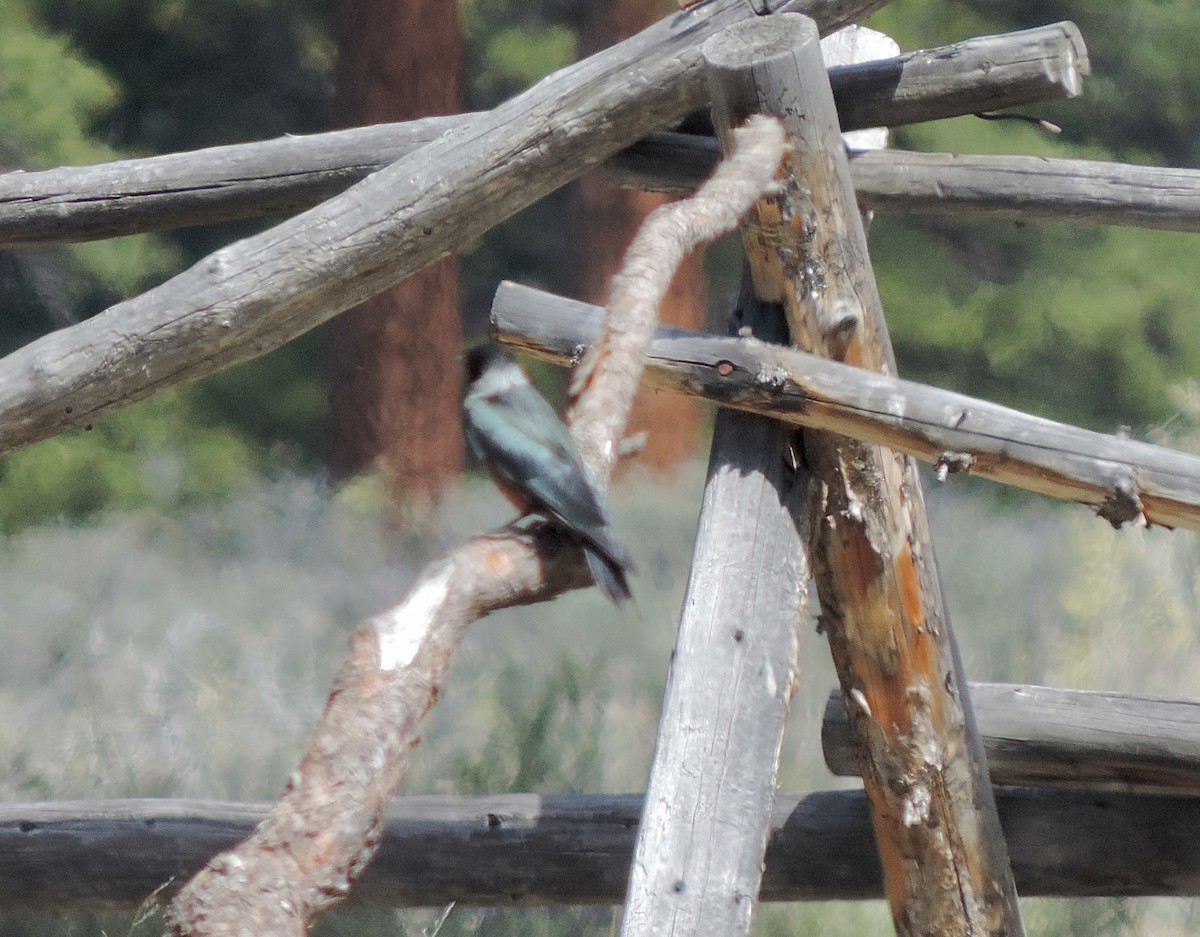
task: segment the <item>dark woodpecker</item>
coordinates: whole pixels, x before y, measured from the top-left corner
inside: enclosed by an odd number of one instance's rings
[[[617,604],[631,596],[626,574],[634,570],[631,558],[612,536],[606,507],[565,426],[552,407],[531,384],[511,353],[496,345],[482,345],[467,354],[468,385],[464,401],[464,427],[466,442],[473,456],[484,464],[501,490],[522,514],[537,512],[546,515],[580,541],[595,583]]]

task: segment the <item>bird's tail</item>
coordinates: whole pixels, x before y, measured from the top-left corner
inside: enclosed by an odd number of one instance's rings
[[[585,543],[584,548],[585,557],[591,573],[597,585],[614,603],[619,604],[631,598],[631,592],[627,579],[627,573],[633,570],[632,561],[626,556],[613,556],[598,549],[589,543]]]

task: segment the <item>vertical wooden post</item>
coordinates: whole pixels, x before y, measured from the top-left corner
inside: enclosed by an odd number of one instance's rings
[[[774,798],[778,758],[796,667],[797,629],[804,616],[809,574],[805,555],[807,476],[790,468],[785,455],[793,432],[775,421],[724,410],[718,415],[693,561],[673,657],[644,812],[637,841],[622,926],[622,937],[666,937],[671,934],[734,937],[748,933],[759,890]],[[768,340],[787,334],[780,309],[756,303],[747,280],[739,306],[740,324]]]
[[[830,435],[805,432],[803,442],[815,492],[811,556],[826,630],[863,757],[863,774],[895,925],[900,935],[1019,935],[1023,933],[1010,869],[953,635],[944,607],[915,463],[892,452]],[[764,17],[724,31],[703,46],[714,87],[714,119],[723,134],[751,113],[766,112],[783,118],[795,144],[781,194],[762,199],[741,228],[758,298],[784,304],[795,345],[854,364],[894,374],[895,364],[874,281],[815,25],[803,16]]]

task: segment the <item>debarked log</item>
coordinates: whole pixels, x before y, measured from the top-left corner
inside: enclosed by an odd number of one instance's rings
[[[88,427],[99,414],[136,402],[164,389],[261,356],[477,239],[490,228],[597,165],[658,127],[674,124],[709,100],[698,46],[726,25],[755,16],[756,10],[743,0],[707,0],[656,23],[632,37],[557,72],[464,127],[445,134],[321,204],[260,233],[221,248],[160,285],[84,321],[42,337],[0,359],[0,454],[71,428]],[[888,0],[766,0],[772,11],[808,10],[826,32],[835,30],[885,4]]]

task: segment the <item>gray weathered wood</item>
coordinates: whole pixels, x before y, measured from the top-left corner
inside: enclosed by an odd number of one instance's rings
[[[379,852],[348,898],[349,907],[444,906],[451,902],[477,906],[516,906],[619,903],[623,900],[643,799],[641,795],[509,795],[474,797],[407,797],[394,802]],[[134,909],[164,883],[168,894],[216,852],[242,840],[265,815],[270,805],[203,801],[129,800],[0,804],[0,909],[82,910]],[[1019,889],[1025,896],[1200,895],[1200,799],[1095,792],[996,788],[996,795]],[[864,795],[860,790],[777,795],[761,896],[766,901],[877,899],[882,896],[881,874]]]
[[[90,422],[103,412],[143,399],[159,390],[262,355],[476,238],[489,228],[601,162],[655,128],[676,122],[708,100],[697,49],[703,40],[727,24],[756,16],[746,0],[709,0],[659,22],[622,43],[560,71],[461,130],[450,132],[319,206],[255,236],[225,247],[158,287],[79,324],[44,337],[0,360],[0,452]],[[810,9],[825,29],[837,27],[884,4],[887,0],[783,0],[778,9]]]
[[[1200,701],[1166,699],[1105,692],[1089,692],[1034,686],[971,683],[970,690],[987,753],[990,774],[994,783],[1017,785],[1054,785],[1158,794],[1200,794]],[[841,693],[835,690],[827,702],[821,735],[826,764],[834,774],[858,775],[857,758]]]
[[[293,213],[313,206],[449,131],[485,118],[485,114],[467,114],[235,145],[92,166],[0,174],[0,246],[87,240],[214,222],[269,213]],[[1060,23],[1019,32],[983,37],[868,64],[830,69],[843,130],[914,122],[1076,96],[1088,63],[1083,41],[1073,23]]]
[[[984,111],[992,111],[1051,99],[1076,97],[1082,91],[1082,78],[1091,70],[1084,41],[1076,26],[1067,21],[1028,30],[972,39],[939,48],[910,52],[888,61],[893,71],[890,77],[875,63],[829,69],[842,130],[860,127],[896,126]]]
[[[851,713],[893,922],[900,936],[1019,937],[1023,931],[1012,874],[951,623],[945,607],[916,463],[892,451],[828,433],[805,431],[799,443],[813,480],[811,562],[828,640],[843,692],[858,705]],[[814,23],[804,16],[783,15],[767,29],[759,20],[736,24],[706,42],[703,51],[713,77],[713,119],[722,135],[756,111],[782,118],[793,143],[778,194],[761,198],[740,228],[757,298],[782,304],[793,343],[806,350],[893,375],[895,364]]]
[[[622,926],[623,937],[711,934],[729,937],[748,933],[762,877],[763,859],[770,828],[779,753],[797,666],[797,630],[804,618],[809,573],[805,556],[807,473],[789,469],[787,457],[792,428],[765,418],[725,411],[718,416],[690,575],[673,653]],[[787,337],[780,310],[759,305],[745,286],[734,322],[778,341]]]
[[[860,208],[885,213],[942,214],[998,218],[1030,222],[1061,222],[1200,232],[1200,170],[1024,156],[923,153],[891,150],[851,153],[850,167]],[[720,154],[714,141],[706,137],[675,133],[656,133],[625,151],[605,168],[620,185],[686,195],[710,172]]]
[[[1200,530],[1200,458],[1158,446],[1062,424],[971,397],[875,373],[751,339],[731,339],[661,327],[651,352],[645,379],[654,386],[710,399],[718,404],[886,446],[938,465],[940,475],[968,472],[1053,497],[1087,504],[1113,524],[1145,520],[1158,525]],[[505,281],[498,290],[492,308],[493,328],[501,339],[544,359],[565,365],[576,348],[593,340],[602,309]]]

